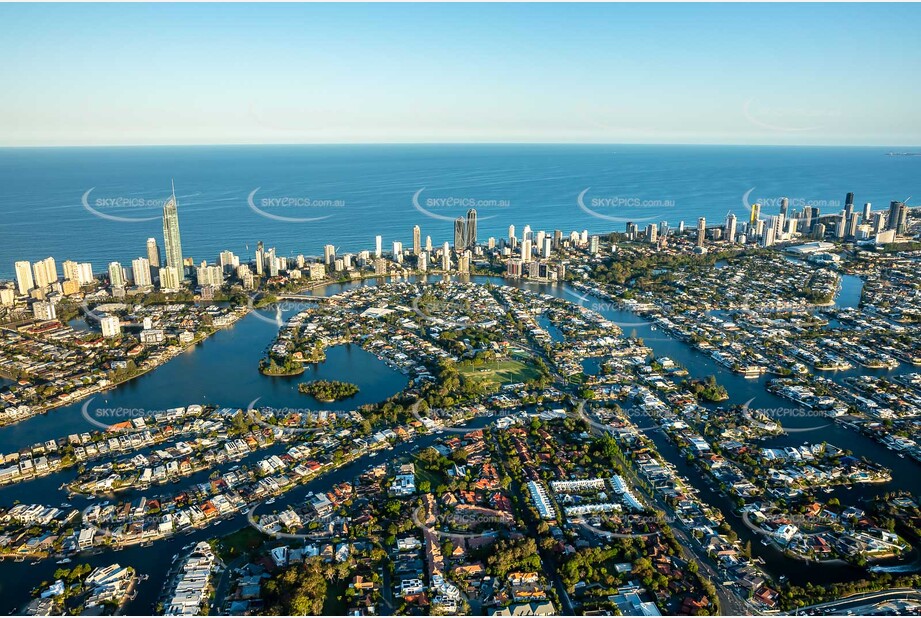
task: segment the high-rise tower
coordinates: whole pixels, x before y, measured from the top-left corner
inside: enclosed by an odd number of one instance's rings
[[[163,226],[165,257],[165,263],[168,268],[175,268],[181,279],[184,272],[183,267],[183,260],[178,215],[177,201],[176,201],[174,185],[173,184],[171,196],[164,206],[163,211]]]
[[[454,223],[454,250],[459,252],[466,248],[467,244],[467,240],[466,236],[467,232],[467,225],[464,217],[458,217]]]
[[[698,219],[697,230],[697,236],[696,245],[701,248],[704,244],[706,229],[706,220],[703,216]]]
[[[149,260],[151,268],[158,268],[161,266],[160,251],[157,242],[155,238],[148,238],[147,243],[147,259]]]
[[[474,209],[469,209],[466,214],[466,247],[474,247],[477,243],[477,211]]]

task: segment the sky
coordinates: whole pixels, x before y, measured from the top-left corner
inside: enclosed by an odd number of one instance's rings
[[[1,4],[0,19],[0,146],[142,145],[167,144],[464,142],[776,144],[921,146],[920,4],[91,4]]]

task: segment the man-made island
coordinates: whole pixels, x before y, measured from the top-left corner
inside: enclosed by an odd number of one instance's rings
[[[299,384],[298,389],[300,393],[307,394],[322,402],[331,402],[338,401],[352,397],[359,392],[359,388],[354,384],[346,382],[330,380],[316,380]]]

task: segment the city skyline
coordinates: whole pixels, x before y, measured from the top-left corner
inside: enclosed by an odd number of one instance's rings
[[[0,221],[0,594],[9,615],[238,616],[921,616],[921,217],[921,81],[920,0],[916,3],[590,3],[143,2],[0,4]]]
[[[274,246],[265,252],[263,240],[257,241],[253,262],[242,263],[230,249],[222,249],[212,266],[206,258],[196,269],[191,258],[182,255],[175,184],[171,181],[171,193],[164,203],[161,216],[166,259],[161,269],[159,247],[154,237],[146,240],[146,255],[132,260],[130,273],[117,261],[110,262],[106,271],[110,288],[124,288],[129,281],[138,289],[158,288],[170,292],[178,291],[187,279],[186,266],[193,268],[197,285],[218,288],[225,284],[225,275],[235,275],[247,290],[252,289],[256,281],[248,266],[253,263],[256,276],[276,277],[283,271],[303,269],[312,257],[327,267],[323,273],[350,271],[355,267],[372,264],[376,274],[386,275],[390,272],[384,254],[402,268],[404,255],[403,241],[394,240],[390,253],[383,252],[381,235],[374,236],[374,248],[339,253],[335,244],[326,244],[321,255],[277,256]],[[750,218],[737,237],[737,217],[729,210],[725,222],[707,225],[705,217],[699,217],[694,232],[695,246],[700,250],[708,239],[736,244],[756,243],[763,248],[800,238],[814,238],[821,247],[829,230],[834,240],[846,240],[876,246],[892,243],[907,231],[909,205],[893,199],[887,209],[874,211],[870,202],[864,203],[861,213],[855,210],[854,192],[847,192],[843,210],[822,214],[819,208],[809,205],[791,213],[789,197],[779,197],[779,213],[762,220],[761,203],[749,204]],[[453,221],[453,244],[446,240],[440,250],[442,270],[469,273],[473,258],[481,252],[499,249],[506,260],[506,276],[549,279],[549,271],[541,260],[551,258],[551,251],[561,247],[564,232],[558,228],[549,235],[546,230],[532,231],[530,224],[524,226],[520,244],[513,224],[509,225],[507,238],[489,236],[484,247],[479,245],[477,237],[477,209],[471,208]],[[53,288],[59,281],[54,255],[33,263],[23,259],[15,262],[13,284],[21,297],[38,292],[39,309],[54,311],[54,302],[44,303],[48,286],[55,295],[63,290]],[[628,241],[641,240],[662,249],[666,248],[670,233],[677,237],[685,234],[685,221],[681,220],[677,228],[670,228],[667,220],[648,225],[642,234],[636,223],[625,218],[621,221]],[[94,280],[92,263],[63,262],[64,293],[75,294]],[[429,253],[438,256],[431,248],[431,236],[426,236],[426,247],[422,249],[420,224],[414,224],[411,229],[413,258],[420,273],[428,272]],[[598,255],[600,235],[571,230],[567,239],[574,244],[590,247],[589,254]],[[613,227],[602,235],[610,236],[623,232]],[[308,270],[311,280],[316,276],[311,266]],[[457,263],[451,260],[452,249]]]

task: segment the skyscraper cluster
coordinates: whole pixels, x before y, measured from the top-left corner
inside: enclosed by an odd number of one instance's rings
[[[477,245],[477,213],[475,209],[471,209],[466,212],[466,217],[458,217],[454,223],[454,251],[459,252]]]

